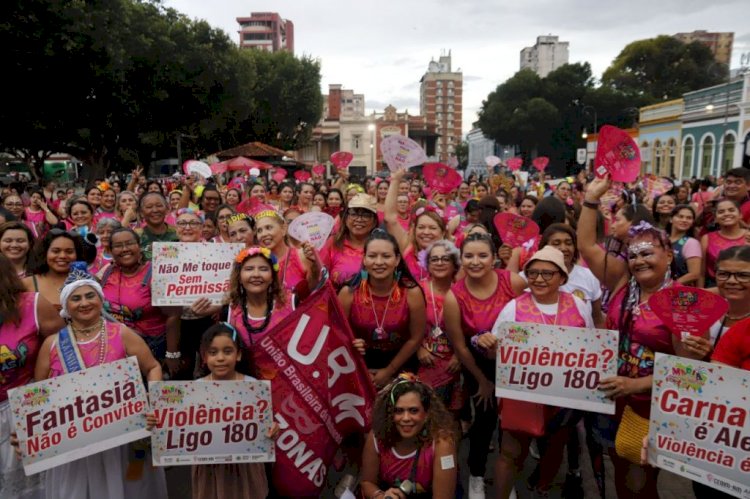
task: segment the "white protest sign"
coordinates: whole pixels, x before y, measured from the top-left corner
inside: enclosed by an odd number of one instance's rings
[[[148,404],[137,359],[132,357],[16,388],[7,392],[12,412],[13,426],[18,436],[25,473],[30,475],[149,436],[149,432],[145,429]]]
[[[275,442],[266,436],[268,430],[273,424],[270,381],[167,381],[150,383],[149,394],[158,424],[152,431],[153,464],[158,466],[175,465],[263,462],[275,462]]]
[[[651,464],[743,499],[750,499],[750,378],[750,371],[657,353],[654,366],[649,433],[648,459]]]
[[[600,379],[616,375],[617,361],[617,331],[527,323],[508,322],[500,324],[497,330],[492,332],[499,338],[496,374],[496,396],[500,397],[609,414],[615,414],[615,403],[598,390]]]
[[[321,249],[327,240],[334,226],[335,222],[334,218],[326,213],[320,212],[309,212],[301,215],[296,218],[289,224],[288,231],[289,235],[295,239],[302,242],[310,242],[317,250]]]
[[[151,286],[153,306],[190,306],[199,298],[205,297],[215,304],[221,303],[229,286],[229,279],[235,256],[245,247],[240,243],[203,243],[153,242],[152,280]]]

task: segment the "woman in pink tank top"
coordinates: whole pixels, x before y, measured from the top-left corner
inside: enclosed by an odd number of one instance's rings
[[[366,194],[357,194],[349,202],[342,216],[342,222],[337,233],[329,239],[321,251],[321,260],[328,270],[335,289],[340,289],[353,277],[359,272],[363,258],[365,241],[377,224],[375,199]]]
[[[618,376],[600,380],[600,389],[617,402],[618,415],[605,424],[606,418],[601,418],[593,436],[604,445],[610,445],[609,453],[615,468],[615,483],[619,497],[641,494],[647,497],[656,497],[657,469],[640,466],[640,459],[621,457],[612,446],[619,426],[631,434],[638,433],[639,424],[634,424],[639,418],[648,419],[654,358],[657,351],[697,359],[706,357],[711,345],[705,338],[689,337],[683,340],[670,332],[664,324],[649,309],[648,298],[659,290],[673,286],[670,268],[674,256],[668,235],[644,221],[630,227],[628,234],[627,266],[613,265],[604,273],[604,262],[612,259],[600,248],[592,243],[595,239],[595,215],[600,199],[609,189],[610,181],[608,177],[594,180],[588,187],[578,228],[578,246],[589,267],[613,296],[607,314],[607,328],[620,331]],[[625,454],[639,456],[642,434],[627,440],[637,442],[636,448],[619,448]],[[621,418],[627,407],[628,419]],[[638,212],[640,208],[633,208],[632,212]]]
[[[524,294],[508,303],[498,317],[493,330],[496,335],[500,325],[505,322],[523,322],[578,327],[594,327],[591,311],[591,306],[570,293],[560,291],[560,287],[566,283],[569,275],[564,255],[561,251],[551,246],[546,246],[530,257],[524,269],[531,291]],[[502,430],[501,449],[500,455],[495,465],[496,491],[497,497],[507,497],[511,490],[526,457],[531,439],[530,435],[515,431]],[[539,480],[534,486],[543,495],[547,492],[562,461],[562,453],[571,426],[556,424],[546,430],[549,444],[541,454]],[[513,410],[512,400],[504,410]],[[559,413],[556,418],[571,420]],[[572,413],[570,409],[562,410]]]
[[[452,499],[456,497],[455,490],[458,477],[455,423],[435,394],[429,387],[409,376],[402,375],[380,393],[374,405],[372,430],[366,437],[363,453],[361,480],[363,497],[376,499],[406,497],[417,499]]]
[[[279,260],[280,280],[286,290],[294,293],[296,290],[309,292],[319,280],[320,270],[320,265],[314,265],[304,255],[304,249],[288,246],[286,242],[287,227],[281,215],[272,210],[265,210],[255,214],[255,238],[259,245],[269,249]]]
[[[161,367],[151,353],[145,342],[136,333],[119,323],[105,321],[103,314],[104,296],[100,285],[87,273],[83,262],[76,262],[66,283],[61,292],[62,309],[60,315],[69,321],[68,327],[47,338],[41,347],[35,368],[35,379],[44,380],[112,362],[132,356],[136,356],[141,372],[148,381],[160,381],[162,377]],[[85,499],[105,496],[110,498],[124,499],[137,493],[144,497],[167,498],[166,481],[163,469],[150,466],[151,459],[147,452],[140,459],[144,460],[136,477],[130,472],[132,451],[130,443],[77,460],[71,461],[47,471],[46,481],[50,485],[45,492],[48,499],[73,497]],[[60,352],[69,348],[75,353],[69,357],[63,358]]]
[[[716,285],[715,272],[718,255],[722,250],[735,246],[739,246],[747,244],[746,236],[749,231],[741,226],[742,219],[738,203],[729,199],[723,199],[716,204],[716,220],[719,226],[719,231],[710,232],[701,238],[701,245],[703,252],[703,278],[699,280],[698,287],[712,287]]]
[[[416,360],[414,356],[425,335],[425,303],[423,293],[403,263],[395,239],[382,229],[375,229],[365,244],[362,271],[358,279],[354,279],[340,291],[339,297],[344,315],[349,318],[355,338],[354,345],[363,356],[377,388],[381,388],[402,370],[416,371]]]
[[[495,360],[484,347],[484,342],[493,341],[492,328],[499,313],[505,305],[525,289],[526,282],[517,274],[494,268],[495,247],[489,234],[477,232],[466,236],[462,246],[461,263],[465,276],[453,285],[445,297],[443,313],[448,338],[464,368],[465,380],[475,414],[474,421],[468,433],[470,449],[469,458],[470,488],[476,494],[484,494],[484,477],[489,446],[497,423],[496,402],[494,395]]]
[[[25,476],[21,461],[16,457],[9,438],[10,434],[15,431],[11,419],[11,410],[8,401],[8,391],[33,381],[35,364],[43,338],[59,330],[65,324],[50,303],[38,293],[25,291],[10,262],[4,255],[0,254],[0,336],[0,497],[20,497],[32,499],[43,496],[43,482],[39,475]]]
[[[253,246],[243,250],[236,256],[230,277],[230,290],[226,309],[220,313],[239,333],[246,351],[243,360],[258,379],[270,379],[276,375],[278,367],[272,359],[262,351],[258,344],[267,335],[272,333],[275,327],[286,319],[294,310],[296,297],[281,284],[279,273],[280,269],[279,262],[268,248]],[[305,258],[312,259],[317,258],[314,249],[308,242],[303,249]]]
[[[430,277],[419,282],[425,295],[427,327],[426,335],[417,353],[420,364],[417,374],[420,380],[433,388],[447,408],[458,411],[462,404],[460,374],[461,365],[445,332],[445,323],[443,315],[443,307],[445,296],[450,289],[460,266],[460,252],[450,241],[441,240],[432,244],[425,252],[420,264],[428,270]]]
[[[409,270],[416,280],[420,281],[428,277],[427,271],[418,264],[418,253],[434,242],[447,237],[446,224],[442,217],[442,213],[436,206],[430,205],[417,208],[413,213],[411,230],[404,230],[399,220],[398,207],[399,186],[407,170],[399,170],[392,173],[392,179],[385,202],[385,225],[388,232],[393,235],[398,243],[400,251]]]

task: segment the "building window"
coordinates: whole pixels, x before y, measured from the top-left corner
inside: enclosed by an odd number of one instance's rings
[[[670,139],[668,143],[668,152],[669,156],[668,165],[669,172],[668,173],[671,178],[675,178],[676,158],[676,142],[674,139]]]
[[[662,154],[663,154],[661,142],[658,139],[654,144],[654,171],[656,175],[661,176],[663,175],[662,170],[663,161]]]
[[[701,146],[700,171],[700,177],[704,178],[711,174],[712,161],[714,140],[712,134],[705,137]]]
[[[691,176],[693,172],[693,156],[694,142],[692,137],[688,136],[686,139],[684,144],[682,176],[685,177]]]
[[[449,81],[448,83],[448,87],[449,89],[453,89],[454,87],[454,83],[453,81]]]
[[[735,140],[734,136],[730,134],[726,134],[724,138],[724,142],[723,146],[722,157],[721,171],[718,172],[718,175],[722,175],[733,167],[733,161],[735,146]]]
[[[361,135],[357,134],[353,135],[352,136],[352,149],[355,151],[359,151],[361,146]]]

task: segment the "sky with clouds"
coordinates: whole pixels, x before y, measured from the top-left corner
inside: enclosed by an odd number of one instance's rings
[[[453,68],[462,70],[464,78],[463,129],[468,132],[486,95],[518,70],[521,48],[534,45],[537,36],[552,34],[569,43],[570,63],[589,61],[598,78],[625,45],[635,40],[699,29],[735,32],[732,67],[739,67],[741,53],[750,52],[750,0],[630,0],[617,3],[586,0],[396,0],[363,1],[335,0],[279,0],[254,2],[235,0],[165,0],[165,4],[193,18],[203,19],[228,33],[235,42],[239,40],[237,18],[249,16],[251,12],[277,12],[294,23],[295,53],[320,59],[322,70],[322,89],[325,94],[329,84],[337,83],[365,95],[366,111],[381,110],[389,104],[413,114],[419,113],[419,81],[430,61],[451,49]]]

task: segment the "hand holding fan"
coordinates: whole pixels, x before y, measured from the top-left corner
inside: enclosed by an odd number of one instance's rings
[[[540,230],[537,224],[529,218],[506,212],[496,214],[493,221],[498,234],[504,243],[514,248],[520,246],[527,241],[535,237],[539,234]]]
[[[420,165],[426,162],[427,158],[425,153],[421,146],[413,140],[407,137],[400,135],[390,135],[381,142],[381,150],[385,161],[391,171],[393,171]]]
[[[604,125],[599,132],[595,162],[595,175],[602,178],[608,171],[611,175],[612,180],[626,183],[635,181],[640,172],[641,161],[639,148],[633,139],[624,131],[614,126]]]

